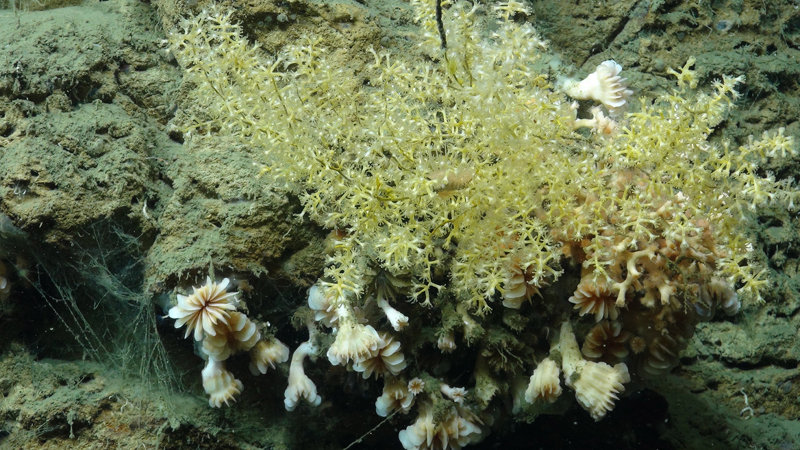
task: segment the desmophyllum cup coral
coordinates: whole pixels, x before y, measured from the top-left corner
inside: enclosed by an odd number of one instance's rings
[[[185,338],[194,333],[195,340],[199,341],[203,339],[204,334],[213,335],[217,334],[216,326],[220,324],[227,325],[229,312],[236,309],[235,302],[236,292],[227,293],[226,289],[229,283],[229,278],[223,279],[219,284],[212,282],[211,278],[207,277],[206,284],[198,288],[193,288],[193,293],[188,296],[177,294],[178,304],[170,309],[167,315],[171,318],[176,319],[175,328],[179,328],[185,324],[187,328]]]

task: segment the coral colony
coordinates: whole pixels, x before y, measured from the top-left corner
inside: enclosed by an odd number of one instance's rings
[[[414,0],[418,22],[422,30],[420,59],[408,62],[388,51],[371,51],[372,65],[358,75],[335,63],[320,41],[309,35],[270,57],[248,43],[227,12],[209,8],[171,36],[171,50],[185,70],[185,80],[192,88],[182,122],[189,146],[223,135],[264,151],[263,179],[300,197],[304,215],[330,229],[328,265],[295,316],[309,335],[293,352],[241,312],[235,293],[227,293],[228,280],[209,280],[189,296],[180,296],[168,315],[199,343],[207,361],[201,377],[212,407],[230,403],[244,388],[223,363],[233,353],[250,351],[252,372],[262,373],[290,359],[285,406],[290,412],[304,402],[313,407],[322,402],[314,381],[304,371],[319,358],[384,386],[376,402],[377,415],[409,414],[399,438],[405,448],[458,448],[480,441],[508,403],[521,420],[531,420],[552,403],[573,397],[596,421],[605,417],[632,376],[659,376],[674,367],[696,324],[717,312],[736,313],[741,298],[757,302],[766,280],[746,232],[757,208],[774,204],[792,207],[796,196],[789,181],[777,181],[758,168],[762,161],[790,156],[795,144],[779,130],[738,148],[706,141],[737,95],[738,78],[722,77],[709,93],[697,92],[692,63],[671,72],[677,79],[677,89],[656,99],[642,100],[637,112],[625,112],[630,93],[617,62],[605,61],[583,80],[551,80],[533,69],[544,44],[529,25],[513,19],[524,7],[513,0],[492,10],[459,1],[444,10],[448,47],[441,47],[432,2]],[[591,117],[578,118],[579,100],[590,110]],[[472,374],[455,378],[467,364]],[[497,21],[489,33],[481,23]]]

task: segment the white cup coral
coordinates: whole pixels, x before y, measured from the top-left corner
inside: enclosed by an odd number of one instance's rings
[[[168,316],[176,320],[175,329],[187,325],[186,337],[193,333],[195,340],[199,341],[203,339],[204,334],[213,335],[217,334],[216,326],[220,325],[227,326],[229,311],[236,310],[235,299],[237,292],[225,292],[230,281],[227,277],[218,284],[212,281],[210,277],[206,277],[206,284],[198,288],[193,287],[193,293],[188,296],[177,294],[178,304],[169,310]]]

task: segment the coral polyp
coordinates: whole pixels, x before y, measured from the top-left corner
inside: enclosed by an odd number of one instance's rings
[[[226,278],[219,283],[212,282],[210,276],[204,285],[199,288],[193,288],[194,292],[188,296],[177,294],[178,304],[170,309],[168,313],[169,317],[176,319],[175,327],[179,328],[186,325],[186,337],[193,333],[195,340],[200,341],[206,335],[215,336],[219,327],[228,326],[229,312],[236,309],[235,302],[236,292],[228,293],[226,290],[230,280]]]

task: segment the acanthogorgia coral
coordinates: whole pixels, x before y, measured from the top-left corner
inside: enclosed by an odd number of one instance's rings
[[[305,216],[332,230],[332,250],[314,300],[337,335],[336,349],[359,345],[338,342],[337,317],[352,325],[355,319],[385,329],[374,297],[385,307],[388,299],[409,315],[411,325],[434,328],[449,322],[446,334],[465,336],[459,351],[477,347],[490,353],[493,346],[475,341],[489,332],[508,341],[548,326],[569,341],[573,329],[557,325],[569,316],[571,293],[533,298],[568,270],[581,276],[580,290],[571,299],[576,309],[602,320],[617,320],[647,344],[637,357],[640,364],[656,372],[675,364],[666,354],[682,348],[696,321],[737,300],[730,286],[743,297],[758,299],[766,280],[764,267],[753,256],[749,226],[755,210],[768,204],[793,205],[797,196],[788,182],[765,175],[758,165],[767,158],[784,158],[794,152],[794,142],[780,130],[736,148],[707,140],[736,98],[738,78],[722,77],[709,92],[696,92],[691,63],[674,72],[679,88],[656,99],[642,99],[636,112],[594,110],[598,135],[575,131],[590,119],[578,119],[576,105],[548,76],[533,69],[545,45],[530,25],[513,19],[523,6],[516,2],[501,3],[491,16],[483,7],[462,2],[445,5],[446,48],[442,48],[431,1],[412,0],[421,30],[418,56],[396,55],[390,50],[371,50],[372,62],[363,74],[336,64],[322,41],[309,35],[269,56],[247,41],[229,13],[213,8],[188,21],[171,38],[171,49],[185,71],[185,82],[193,85],[179,121],[191,146],[220,135],[264,152],[262,177],[300,197]],[[529,375],[537,362],[518,359],[529,353],[542,360],[551,346],[521,339],[505,350],[517,353],[480,356],[482,383],[493,378],[486,371],[518,370]],[[597,418],[603,417],[629,373],[622,363],[612,368],[603,362],[576,361],[571,351],[571,372],[615,373],[614,390],[597,394],[603,404],[588,405],[585,394],[578,399]],[[469,443],[496,390],[483,387],[480,407],[469,402],[452,408],[454,419],[470,423]],[[504,296],[507,308],[522,308],[530,322],[516,321],[526,330],[510,329],[495,314]],[[434,305],[459,317],[457,331],[449,315],[437,323],[414,324],[425,316],[415,311]],[[397,325],[392,333],[406,347],[418,348],[421,336],[431,336],[436,347],[436,332],[406,337]],[[343,358],[365,359],[374,346],[358,348]],[[432,369],[409,364],[404,373],[421,374]],[[425,405],[448,400],[426,391]],[[559,335],[547,333],[557,356]],[[605,67],[614,76],[621,67],[610,61]],[[501,370],[493,367],[493,361],[508,361]],[[397,303],[405,298],[421,305]],[[503,396],[512,394],[504,383]],[[532,300],[530,308],[518,299]]]

